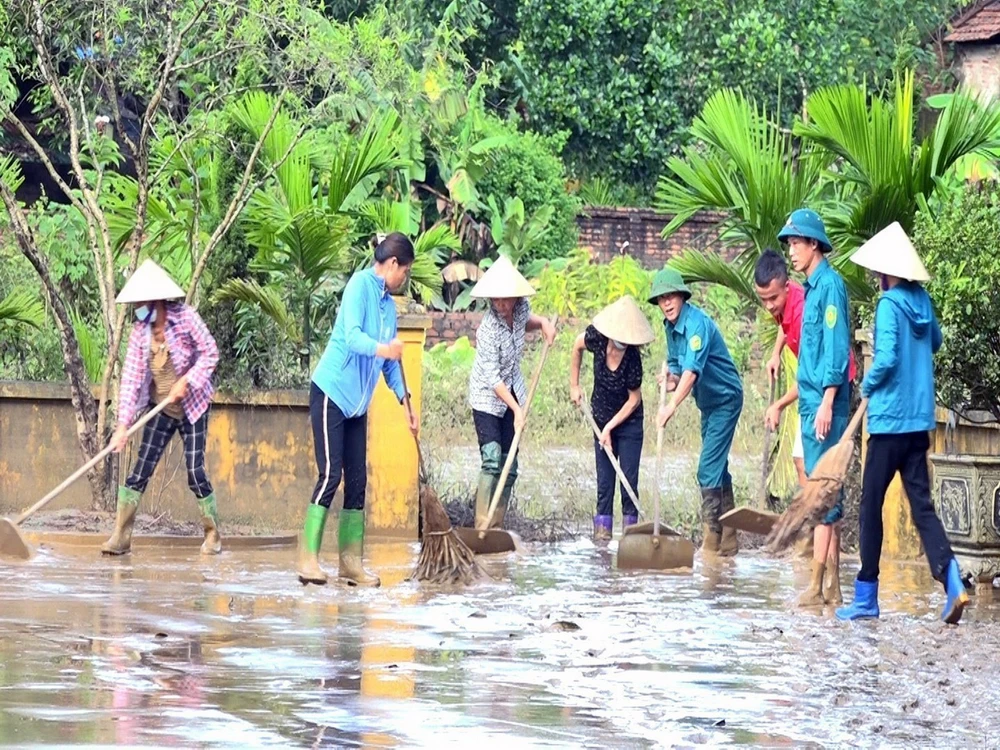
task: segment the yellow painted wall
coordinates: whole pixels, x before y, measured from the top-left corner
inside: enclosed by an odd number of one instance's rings
[[[250,524],[261,531],[294,529],[299,527],[317,478],[306,391],[268,391],[237,397],[218,393],[213,403],[207,438],[207,467],[216,492],[222,524]],[[76,440],[74,415],[66,386],[56,384],[0,382],[0,514],[26,509],[85,462]],[[367,523],[369,534],[406,539],[418,538],[418,483],[415,446],[402,408],[381,379],[369,412]],[[187,486],[181,441],[173,439],[141,502],[140,513],[167,514],[176,520],[198,519],[197,505]],[[405,341],[404,363],[415,408],[420,412],[423,347],[427,318],[401,315],[399,336]],[[48,506],[50,510],[91,507],[89,483],[83,478]],[[139,444],[136,437],[125,452],[120,478],[124,482]],[[342,500],[340,490],[332,508],[340,509]]]

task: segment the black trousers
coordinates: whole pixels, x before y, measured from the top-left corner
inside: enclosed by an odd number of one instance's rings
[[[366,450],[367,444],[367,415],[347,419],[337,405],[316,385],[312,384],[310,392],[310,418],[313,434],[315,456],[318,469],[318,478],[311,502],[329,508],[342,477],[344,482],[344,510],[360,510],[364,509],[367,480]]]
[[[198,499],[203,499],[212,494],[213,488],[208,478],[205,465],[205,455],[207,432],[208,410],[193,424],[185,417],[176,419],[161,412],[145,425],[137,459],[124,486],[142,494],[145,490],[170,440],[176,432],[180,433],[184,447],[185,463],[189,488]]]
[[[625,476],[636,493],[638,493],[638,481],[643,439],[643,424],[641,419],[629,419],[611,432],[612,451],[618,461]],[[614,499],[617,476],[611,462],[596,437],[594,441],[597,473],[597,515],[613,516]],[[638,515],[636,507],[623,485],[620,490],[623,516]]]
[[[941,522],[932,506],[927,458],[930,438],[926,432],[896,434],[869,435],[864,473],[860,514],[860,546],[861,568],[857,580],[869,582],[878,581],[879,565],[883,537],[882,510],[885,494],[895,474],[899,472],[910,505],[912,518],[917,529],[934,578],[942,582],[953,553]]]

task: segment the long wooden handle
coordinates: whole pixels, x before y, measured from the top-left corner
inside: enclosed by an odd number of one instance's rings
[[[15,524],[19,525],[33,514],[40,510],[110,454],[114,449],[114,445],[110,444],[49,493],[16,519]],[[169,405],[169,401],[163,400],[141,418],[127,431],[126,435],[131,436]]]
[[[654,496],[654,519],[653,542],[654,546],[658,546],[659,542],[660,520],[660,493],[662,462],[662,454],[664,430],[664,426],[660,425],[657,432],[656,489]],[[666,405],[667,395],[667,379],[669,375],[665,363],[662,368],[662,381],[660,385],[659,406],[661,410]],[[659,414],[656,419],[659,421]]]
[[[868,402],[868,398],[862,398],[854,415],[849,423],[845,432],[839,442],[849,442],[853,441],[855,435],[862,422],[864,416],[866,412]]]
[[[614,469],[619,480],[638,510],[639,502],[635,492],[620,466],[619,462],[615,456],[610,446],[604,444],[603,448]],[[601,432],[584,397],[581,400],[580,406],[596,437],[600,440]]]
[[[766,507],[767,499],[767,481],[772,438],[772,431],[765,425],[764,444],[761,473],[761,480],[758,501],[758,509],[762,510]],[[776,396],[776,378],[770,382],[769,400],[768,405],[769,407],[774,404]]]
[[[514,460],[516,456],[523,428],[515,428],[515,433],[495,491],[483,526],[480,530],[479,539],[485,538],[485,532],[490,526],[501,496],[506,480],[509,475]],[[537,387],[550,347],[549,341],[545,339],[539,363],[533,375],[522,411],[526,424],[527,415]],[[554,315],[551,321],[554,328],[559,317]]]
[[[402,360],[399,361],[401,379],[404,391],[404,404],[411,424],[414,413],[407,384]],[[428,480],[418,434],[414,434],[414,439],[418,456],[419,478],[424,481]]]

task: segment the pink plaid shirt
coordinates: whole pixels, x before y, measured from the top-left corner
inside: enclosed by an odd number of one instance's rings
[[[164,335],[173,366],[178,376],[187,376],[188,391],[181,403],[190,423],[196,422],[208,409],[214,392],[211,379],[219,358],[216,342],[196,311],[185,304],[168,302]],[[151,396],[152,374],[150,364],[151,323],[136,322],[130,335],[121,383],[118,413],[119,424],[131,427],[140,412],[149,404]]]

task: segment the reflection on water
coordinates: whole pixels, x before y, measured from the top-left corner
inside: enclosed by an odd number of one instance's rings
[[[87,549],[44,550],[30,564],[0,566],[0,743],[249,747],[511,746],[642,747],[707,744],[762,746],[996,746],[1000,740],[1000,718],[990,709],[1000,697],[991,666],[1000,601],[979,595],[960,628],[945,627],[935,619],[944,599],[923,565],[884,565],[881,595],[884,617],[877,622],[838,624],[830,612],[794,612],[787,606],[806,582],[806,568],[753,555],[697,568],[688,576],[615,572],[612,551],[581,541],[485,562],[494,581],[453,592],[407,583],[417,545],[372,544],[370,560],[385,581],[382,590],[302,587],[294,580],[292,551],[236,551],[208,561],[184,551],[144,551],[125,559],[103,559]]]

